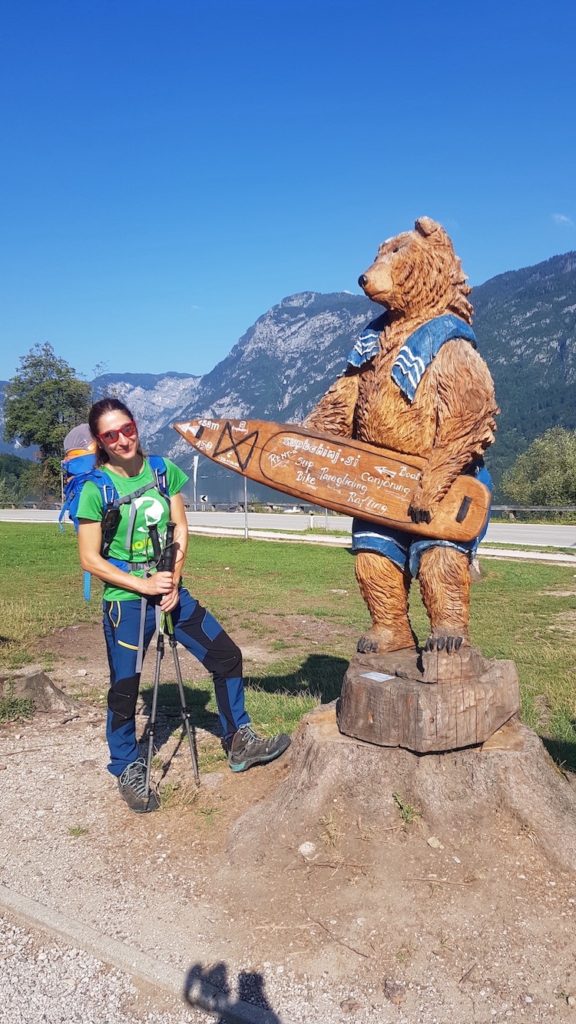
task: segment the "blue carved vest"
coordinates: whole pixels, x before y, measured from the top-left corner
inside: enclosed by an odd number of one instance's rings
[[[427,368],[445,342],[457,338],[464,339],[476,347],[476,339],[472,328],[465,321],[453,314],[446,314],[426,322],[409,336],[400,350],[391,368],[391,377],[411,404],[414,400],[417,388]],[[383,314],[367,326],[358,339],[348,357],[348,366],[357,369],[372,359],[380,352],[379,335],[387,324],[387,315]]]

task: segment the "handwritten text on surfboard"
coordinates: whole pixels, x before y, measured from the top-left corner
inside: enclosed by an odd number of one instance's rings
[[[387,503],[393,496],[403,504],[408,502],[421,473],[416,468],[397,461],[392,466],[377,460],[368,468],[365,457],[350,451],[350,446],[340,447],[322,440],[285,431],[267,439],[262,448],[256,443],[261,472],[272,482],[288,484],[292,481],[313,495],[318,488],[339,494],[347,504],[360,510],[385,513],[388,509]],[[236,443],[223,450],[216,435],[222,425],[204,418],[199,424],[205,429],[195,446],[223,464],[236,468],[233,464],[243,445],[243,435],[247,435],[249,428],[243,421],[227,425]]]

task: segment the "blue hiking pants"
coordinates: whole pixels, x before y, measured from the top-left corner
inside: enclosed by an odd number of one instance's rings
[[[140,757],[135,728],[135,712],[139,689],[140,675],[136,670],[141,612],[141,600],[103,602],[103,622],[110,672],[106,734],[110,752],[109,771],[116,776],[121,775],[125,767]],[[178,606],[171,612],[176,640],[198,659],[213,676],[217,704],[223,737],[226,741],[242,726],[250,721],[244,705],[244,685],[242,675],[242,655],[240,650],[212,615],[197,602],[186,589],[181,588]],[[146,608],[144,636],[144,653],[148,647],[156,628],[155,605],[149,601]]]

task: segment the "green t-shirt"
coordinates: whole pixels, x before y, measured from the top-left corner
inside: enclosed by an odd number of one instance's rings
[[[132,502],[119,505],[120,521],[109,550],[109,557],[127,562],[147,562],[155,558],[149,534],[149,527],[157,524],[161,543],[164,539],[166,527],[170,517],[169,501],[163,496],[156,485]],[[141,473],[132,477],[125,477],[116,473],[108,465],[100,467],[111,479],[120,497],[130,494],[148,483],[155,483],[155,475],[146,458]],[[102,521],[103,503],[101,491],[95,483],[87,480],[82,489],[78,506],[78,518],[94,521]],[[167,488],[170,496],[177,494],[188,480],[187,475],[170,460],[165,459]],[[140,600],[140,594],[105,583],[104,600]],[[131,543],[128,547],[128,530],[131,508],[136,510]],[[144,576],[146,570],[131,569],[135,575]]]

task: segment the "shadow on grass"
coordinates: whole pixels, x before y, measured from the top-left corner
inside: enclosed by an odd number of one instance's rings
[[[546,749],[554,761],[562,768],[571,772],[576,772],[576,743],[551,738],[542,736],[541,739]]]
[[[323,654],[314,654],[309,656],[298,669],[283,675],[273,675],[251,676],[246,683],[268,693],[284,693],[301,696],[307,694],[320,698],[322,703],[327,703],[337,698],[340,694],[344,675],[348,667],[348,661],[342,658]]]
[[[179,691],[176,682],[159,683],[156,730],[156,745],[163,745],[182,721]],[[212,694],[210,690],[195,688],[185,684],[183,686],[186,708],[189,714],[191,725],[201,728],[220,738],[221,734],[220,722],[217,714],[206,707],[212,698]],[[140,689],[140,694],[147,716],[151,714],[153,694],[153,686]],[[142,739],[147,740],[147,728]]]
[[[344,675],[349,663],[343,658],[321,654],[315,654],[307,657],[299,668],[282,675],[267,674],[246,678],[246,685],[267,693],[294,696],[311,696],[325,703],[335,700],[340,694]],[[175,681],[159,683],[155,746],[160,748],[181,723],[181,707],[178,687]],[[207,707],[213,695],[211,690],[184,685],[184,698],[192,727],[199,727],[219,738],[222,734],[218,715]],[[151,686],[140,689],[141,697],[147,716],[151,713],[153,690]],[[147,743],[147,728],[141,742]]]

